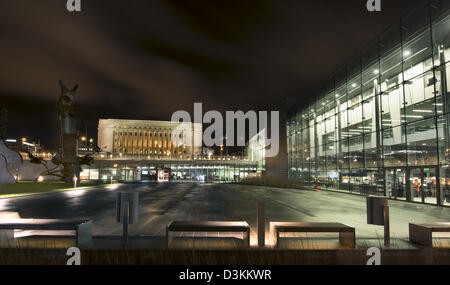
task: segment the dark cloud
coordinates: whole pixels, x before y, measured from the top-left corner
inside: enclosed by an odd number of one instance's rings
[[[382,1],[383,13],[370,13],[366,11],[366,0],[328,1],[280,1],[276,0],[222,1],[191,0],[181,1],[144,0],[116,1],[94,1],[82,0],[82,13],[70,13],[65,10],[65,1],[43,0],[38,1],[16,0],[1,0],[0,5],[0,102],[10,109],[10,136],[30,136],[54,147],[56,132],[56,103],[60,92],[57,82],[60,78],[69,86],[80,83],[76,100],[82,130],[87,126],[91,135],[95,135],[98,118],[120,118],[168,120],[173,112],[179,109],[192,111],[194,102],[204,102],[204,109],[228,110],[277,109],[284,97],[310,98],[314,87],[362,47],[421,0]]]

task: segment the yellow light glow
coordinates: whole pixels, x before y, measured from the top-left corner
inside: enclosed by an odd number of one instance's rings
[[[21,139],[22,142],[26,142],[27,141],[27,137],[26,139],[25,137]]]
[[[81,141],[86,141],[86,137],[82,136],[84,137],[81,137]]]

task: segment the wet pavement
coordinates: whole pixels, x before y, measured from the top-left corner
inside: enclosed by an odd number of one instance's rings
[[[256,202],[264,202],[266,215],[266,235],[268,239],[268,222],[273,221],[336,222],[346,223],[356,228],[357,245],[362,246],[378,245],[382,243],[383,226],[367,225],[365,197],[332,192],[271,188],[228,184],[152,183],[141,183],[116,186],[115,190],[110,187],[76,190],[10,198],[0,199],[0,211],[18,212],[21,218],[53,218],[64,219],[85,218],[93,220],[93,235],[97,240],[101,237],[118,238],[122,233],[122,225],[116,222],[116,196],[118,191],[139,191],[140,200],[140,218],[138,223],[130,225],[130,235],[132,240],[139,237],[152,238],[162,244],[165,234],[165,226],[172,220],[208,220],[247,221],[251,228],[251,244],[256,244]],[[450,222],[450,208],[407,203],[398,201],[389,201],[391,220],[391,234],[394,244],[398,247],[412,247],[408,242],[408,222]]]

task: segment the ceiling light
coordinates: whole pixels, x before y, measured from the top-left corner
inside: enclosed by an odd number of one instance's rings
[[[402,117],[409,118],[417,118],[421,119],[425,117],[423,116],[409,115],[402,115]]]

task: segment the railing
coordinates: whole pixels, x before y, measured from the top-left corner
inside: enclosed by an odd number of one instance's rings
[[[176,161],[186,160],[195,161],[251,161],[247,157],[237,156],[180,156],[173,156],[163,155],[157,156],[153,155],[137,154],[133,155],[107,154],[98,154],[94,156],[95,159],[104,160],[137,160],[135,161],[147,160]]]

